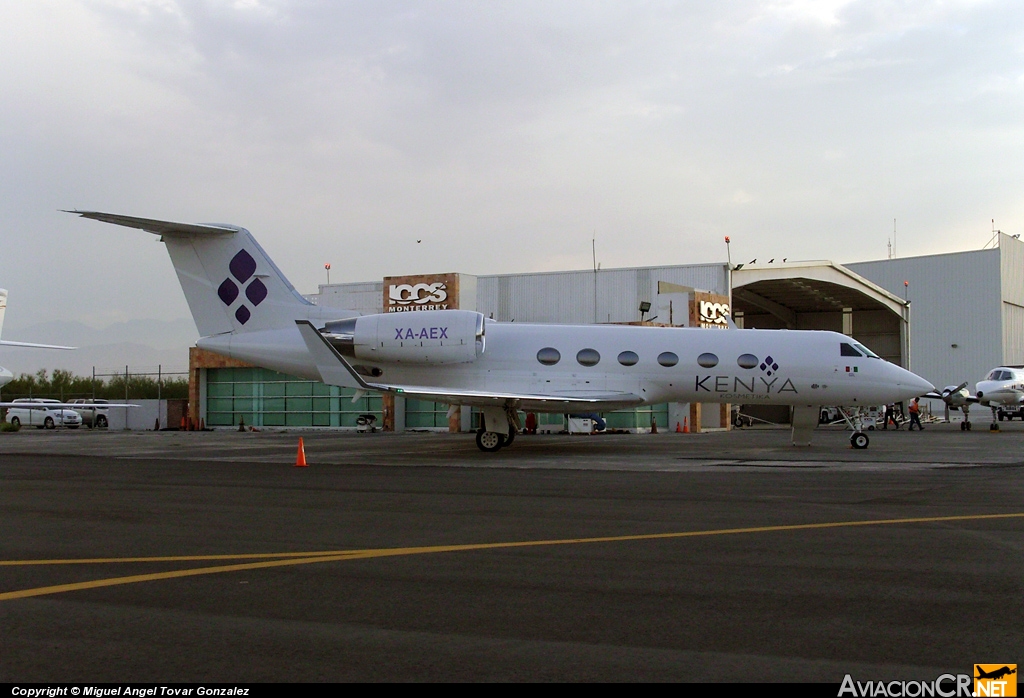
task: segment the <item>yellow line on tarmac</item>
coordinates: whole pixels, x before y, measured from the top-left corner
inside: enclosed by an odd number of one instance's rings
[[[272,560],[119,577],[0,593],[0,601],[142,582],[202,575],[347,560],[435,553],[579,544],[675,539],[679,538],[868,526],[1023,518],[1024,512],[1018,513],[849,521],[739,528],[654,534],[646,534],[566,539],[377,549],[246,555],[74,559],[66,560],[34,560],[0,562],[4,565],[33,565],[138,562],[153,562],[277,558]]]
[[[129,557],[105,558],[38,559],[34,560],[0,560],[0,567],[12,566],[95,564],[168,562],[185,562],[231,560],[248,560],[294,558],[331,555],[335,556],[361,552],[361,550],[345,551],[338,551],[275,553],[230,554],[210,555]]]

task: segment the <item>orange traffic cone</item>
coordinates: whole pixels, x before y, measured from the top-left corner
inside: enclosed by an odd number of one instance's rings
[[[304,445],[302,437],[300,437],[299,441],[297,457],[295,467],[308,467],[304,450]]]
[[[688,424],[688,419],[684,417],[682,433],[690,433],[690,430]]]
[[[677,422],[676,433],[683,433],[682,430],[682,428],[680,422]]]

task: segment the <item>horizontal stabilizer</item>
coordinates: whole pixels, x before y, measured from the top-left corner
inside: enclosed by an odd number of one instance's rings
[[[372,391],[387,392],[414,398],[449,403],[483,404],[488,403],[502,404],[510,400],[540,403],[573,405],[584,404],[600,407],[604,405],[638,405],[646,402],[642,397],[629,393],[564,392],[545,394],[505,391],[492,391],[420,385],[375,383],[367,382],[309,321],[297,321],[296,324],[310,352],[325,383]]]
[[[201,236],[229,234],[239,231],[238,227],[225,224],[192,224],[164,221],[100,212],[72,210],[66,212],[78,215],[82,217],[99,221],[138,229],[158,235],[197,235]]]

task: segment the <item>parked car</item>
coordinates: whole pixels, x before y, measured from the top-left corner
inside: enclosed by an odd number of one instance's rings
[[[48,405],[61,405],[60,401],[53,399],[31,398],[21,398],[13,401],[13,403],[25,403],[25,407],[15,406],[8,409],[7,416],[7,421],[13,425],[35,426],[41,428],[53,429],[59,426],[64,426],[70,429],[77,429],[82,423],[82,419],[79,413],[72,409],[60,407],[52,407]]]
[[[106,399],[76,399],[71,402],[76,405],[75,410],[80,413],[84,425],[90,428],[107,428],[109,425],[109,408],[105,406],[110,402]]]
[[[998,421],[1011,420],[1015,417],[1017,417],[1024,421],[1024,406],[1020,405],[1004,405],[997,408]]]
[[[819,424],[830,424],[843,419],[837,407],[827,406],[821,408],[819,418]]]

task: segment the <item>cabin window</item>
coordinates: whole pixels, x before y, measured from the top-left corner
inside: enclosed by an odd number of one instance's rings
[[[754,368],[758,365],[759,361],[757,357],[751,354],[743,354],[738,357],[737,362],[740,367],[746,369],[750,369]]]
[[[678,362],[678,357],[675,353],[669,352],[663,352],[658,357],[658,363],[663,366],[668,367],[675,366]]]
[[[560,352],[556,349],[552,347],[546,347],[538,351],[537,355],[537,359],[542,365],[551,366],[557,364],[560,360]]]
[[[591,348],[587,348],[580,350],[577,354],[577,360],[580,365],[589,367],[597,365],[600,360],[600,354],[595,350]]]
[[[864,355],[858,351],[851,344],[847,343],[841,343],[841,355],[851,357],[861,357]]]
[[[711,368],[716,366],[719,361],[718,357],[712,353],[702,353],[697,360],[699,365],[705,368]]]
[[[625,366],[632,366],[637,364],[639,360],[638,355],[632,351],[623,351],[617,357],[619,363]]]

